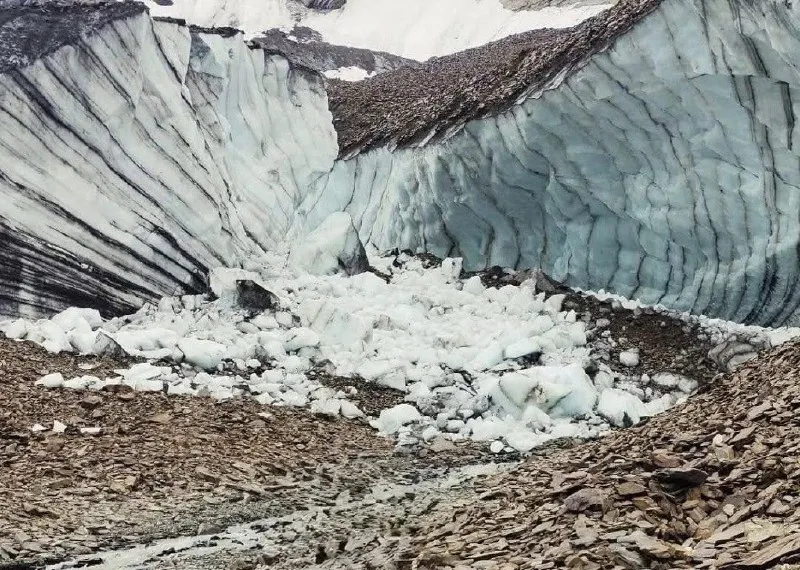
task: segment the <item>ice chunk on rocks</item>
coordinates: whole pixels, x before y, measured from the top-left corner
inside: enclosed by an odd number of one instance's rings
[[[169,368],[162,368],[154,366],[149,363],[138,363],[127,369],[119,369],[114,371],[124,377],[124,384],[136,390],[145,391],[160,391],[163,387],[163,383],[160,378],[164,372],[169,370]]]
[[[365,272],[370,268],[365,248],[360,240],[356,229],[349,214],[342,212],[331,214],[321,225],[307,236],[305,240],[294,247],[291,251],[289,257],[289,265],[296,269],[303,270],[314,275],[327,275],[342,272],[350,276]]]
[[[611,388],[606,388],[600,395],[597,407],[597,413],[608,420],[611,424],[617,427],[625,427],[625,417],[627,416],[631,423],[638,423],[642,417],[648,415],[648,410],[645,404],[634,395],[628,392],[622,390]]]
[[[519,429],[511,432],[506,435],[506,442],[516,450],[522,453],[526,453],[541,443],[542,443],[542,436],[535,434],[528,430]]]
[[[384,434],[395,434],[399,431],[401,427],[421,420],[422,416],[415,406],[410,404],[404,403],[382,411],[378,419],[370,421],[370,425]]]
[[[64,386],[64,376],[60,373],[52,373],[44,376],[35,382],[36,385],[43,386],[47,388],[58,388]]]
[[[665,389],[673,389],[677,387],[680,378],[676,375],[668,373],[658,373],[653,375],[651,379],[654,384],[659,387]]]
[[[486,289],[481,280],[479,276],[474,276],[464,281],[462,289],[463,291],[477,296],[482,294]]]
[[[100,312],[94,309],[70,307],[52,317],[51,321],[59,326],[63,331],[68,332],[86,326],[91,330],[95,329],[101,326],[103,322]]]
[[[515,342],[505,348],[504,355],[505,359],[513,359],[525,356],[538,352],[540,352],[541,348],[539,344],[535,339],[530,338],[526,338]]]
[[[185,361],[190,364],[206,370],[215,370],[222,360],[226,351],[226,347],[219,343],[213,341],[190,338],[183,338],[178,343],[178,347],[184,355]]]
[[[504,400],[514,406],[505,410],[519,419],[527,404],[533,404],[555,416],[574,417],[585,415],[591,412],[597,400],[597,391],[583,369],[577,365],[563,366],[544,366],[504,375],[498,383],[499,393],[493,393],[493,399],[502,405]]]
[[[339,345],[352,350],[363,349],[363,345],[371,340],[374,323],[374,320],[363,318],[337,308],[335,302],[327,301],[313,301],[300,308],[301,312],[308,318],[308,326],[319,333],[321,342],[332,346]]]
[[[549,308],[552,312],[557,313],[561,311],[563,303],[567,295],[561,294],[557,294],[555,295],[550,295],[545,302],[545,307]]]
[[[341,415],[346,418],[350,419],[354,419],[359,418],[364,416],[363,412],[354,404],[347,400],[341,400]]]
[[[493,343],[480,352],[475,358],[469,366],[474,370],[486,370],[493,367],[502,362],[504,354],[503,346],[498,343]]]
[[[288,352],[293,352],[306,347],[315,347],[319,345],[320,341],[319,335],[311,329],[304,327],[291,330],[284,344],[284,349]]]
[[[620,353],[619,358],[620,363],[624,366],[629,367],[635,367],[640,363],[639,354],[638,350],[628,350]]]
[[[340,415],[341,407],[341,400],[333,398],[328,399],[321,399],[312,401],[311,406],[311,412],[323,415],[334,416]]]
[[[74,350],[81,354],[93,354],[97,337],[97,333],[92,331],[84,332],[80,332],[76,329],[68,333],[67,337],[70,344]]]
[[[52,321],[43,321],[33,330],[29,330],[27,338],[39,344],[49,352],[54,353],[58,353],[64,351],[69,352],[73,349],[67,338],[67,334],[60,325]]]
[[[288,391],[278,394],[278,396],[283,403],[288,406],[297,407],[302,407],[308,405],[308,398],[304,395],[297,392],[293,390],[288,390]]]
[[[73,378],[64,382],[62,387],[69,389],[73,389],[78,390],[90,388],[102,382],[98,377],[89,375]]]
[[[442,261],[441,268],[442,273],[449,279],[458,279],[462,271],[463,263],[463,258],[447,258]]]
[[[28,322],[22,319],[17,319],[6,326],[3,331],[7,338],[12,339],[24,339],[27,335],[29,331],[29,326]]]

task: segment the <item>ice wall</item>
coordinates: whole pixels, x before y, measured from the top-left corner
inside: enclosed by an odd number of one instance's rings
[[[364,238],[381,248],[404,247],[464,257],[468,269],[499,264],[539,268],[577,287],[608,290],[648,302],[760,325],[799,321],[800,289],[796,286],[800,237],[800,136],[797,128],[800,49],[800,6],[774,1],[666,0],[609,49],[590,58],[581,69],[493,118],[472,121],[450,138],[418,148],[380,148],[340,161],[322,78],[245,44],[236,32],[204,33],[140,14],[116,20],[29,64],[24,56],[3,62],[0,85],[0,314],[40,315],[71,305],[93,305],[111,313],[124,312],[161,295],[201,290],[207,267],[234,266],[296,232],[313,229],[332,212],[348,210]]]
[[[299,218],[312,228],[331,212],[345,208],[358,223],[362,237],[382,247],[421,248],[440,255],[462,255],[471,269],[494,264],[523,267],[537,266],[577,287],[609,290],[649,302],[750,323],[773,324],[798,321],[798,248],[800,233],[800,135],[796,126],[800,98],[800,5],[780,1],[666,0],[655,13],[556,87],[539,94],[497,117],[472,122],[449,140],[417,149],[371,151],[337,164],[316,193],[305,201]]]
[[[29,65],[12,66],[0,73],[0,252],[0,314],[40,315],[72,305],[97,306],[109,313],[125,312],[162,295],[201,290],[207,268],[233,264],[260,252],[284,236],[297,206],[314,179],[329,170],[338,150],[321,78],[304,70],[291,69],[285,59],[248,48],[239,34],[190,33],[188,28],[165,22],[155,22],[143,12],[113,21]],[[2,39],[14,46],[13,32]],[[25,18],[46,17],[35,10]]]

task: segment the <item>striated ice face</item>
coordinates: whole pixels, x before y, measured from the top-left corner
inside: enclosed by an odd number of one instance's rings
[[[360,227],[361,236],[380,247],[399,246],[464,257],[467,268],[492,266],[539,267],[574,286],[610,290],[630,298],[743,322],[766,324],[795,322],[800,293],[797,286],[800,227],[800,132],[795,126],[800,106],[800,7],[764,0],[732,9],[728,1],[671,0],[567,79],[497,117],[471,122],[448,140],[419,149],[375,150],[337,164],[317,192],[304,203],[302,211],[311,227],[330,212],[347,208]]]
[[[329,169],[336,155],[336,138],[320,77],[290,68],[286,59],[248,48],[241,37],[194,33],[172,23],[153,22],[145,13],[104,26],[99,32],[13,73],[0,75],[0,219],[0,314],[44,314],[71,305],[93,306],[117,315],[165,294],[203,291],[203,276],[210,266],[238,264],[284,237],[296,207],[314,180]]]

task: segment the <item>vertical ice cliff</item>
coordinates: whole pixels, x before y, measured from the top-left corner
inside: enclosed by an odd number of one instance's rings
[[[82,7],[53,3],[4,11],[0,27],[0,133],[0,314],[42,314],[71,305],[96,306],[109,313],[127,311],[161,295],[199,291],[208,266],[231,265],[268,247],[284,234],[305,191],[316,177],[329,170],[336,153],[336,142],[322,82],[316,75],[290,67],[285,59],[248,48],[238,33],[207,33],[170,22],[152,21],[141,4],[108,3]],[[62,40],[39,45],[37,38],[54,36],[53,21],[64,27]]]
[[[468,268],[497,264],[523,267],[540,266],[555,277],[581,287],[609,290],[651,302],[740,321],[769,324],[797,321],[800,224],[800,133],[796,125],[800,104],[800,5],[782,1],[666,0],[606,50],[592,55],[576,73],[557,75],[549,85],[494,116],[469,121],[454,136],[416,148],[389,150],[398,133],[388,132],[382,145],[340,162],[303,206],[301,218],[312,228],[334,210],[347,210],[359,226],[362,237],[382,246],[420,248],[442,255],[463,255]]]
[[[101,3],[86,7],[51,2],[4,12],[0,33],[0,313],[39,314],[73,304],[98,306],[109,313],[126,311],[160,295],[201,290],[208,267],[238,264],[297,231],[313,230],[334,211],[348,211],[364,239],[380,248],[403,247],[464,257],[468,269],[496,264],[540,268],[574,286],[612,291],[649,302],[750,323],[799,322],[800,136],[797,130],[800,47],[800,6],[779,0],[626,0],[571,29],[530,32],[473,50],[384,73],[358,84],[324,83],[318,75],[245,42],[234,29],[207,30],[151,19],[139,4]],[[43,34],[56,21],[59,34]]]

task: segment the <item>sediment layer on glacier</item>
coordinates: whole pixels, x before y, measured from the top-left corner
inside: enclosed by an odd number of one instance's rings
[[[524,100],[558,84],[595,54],[605,49],[660,5],[661,0],[626,0],[571,27],[538,29],[506,37],[481,46],[450,55],[430,59],[421,66],[399,69],[394,73],[355,83],[335,83],[330,86],[331,109],[337,120],[340,154],[345,157],[379,146],[412,146],[443,138],[470,120],[498,115]]]
[[[323,41],[321,35],[311,28],[296,26],[289,32],[278,29],[269,30],[250,40],[254,46],[270,54],[277,54],[288,59],[294,65],[304,67],[323,73],[344,68],[355,68],[370,74],[378,74],[405,66],[421,67],[419,62],[384,52],[378,52],[365,49],[334,45]]]
[[[300,212],[310,228],[332,211],[347,209],[359,225],[362,237],[381,247],[396,246],[464,257],[466,267],[505,266],[538,267],[576,287],[611,290],[644,301],[744,322],[767,324],[796,323],[800,292],[797,283],[800,230],[800,167],[797,124],[800,74],[800,5],[770,0],[744,2],[721,0],[622,1],[609,11],[570,30],[541,33],[519,50],[517,62],[494,56],[515,38],[430,64],[429,70],[402,69],[353,85],[337,85],[331,99],[343,153],[354,158],[339,161]],[[482,53],[489,58],[474,77],[464,68],[469,63],[483,64]],[[450,67],[454,73],[438,84],[433,71]],[[460,88],[438,99],[445,81]],[[375,121],[378,113],[389,115],[385,122]]]

